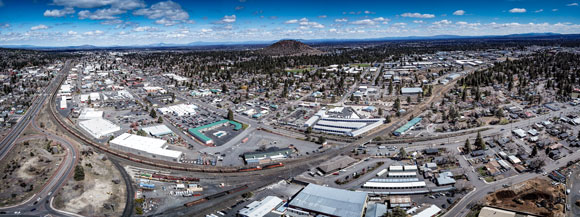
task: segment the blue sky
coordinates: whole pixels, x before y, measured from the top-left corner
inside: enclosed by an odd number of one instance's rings
[[[45,46],[92,45],[138,45],[159,43],[222,42],[275,40],[284,38],[307,39],[319,39],[342,38],[347,39],[407,36],[454,35],[498,35],[535,32],[580,33],[580,0],[504,0],[474,1],[367,1],[363,0],[353,1],[325,1],[303,0],[286,1],[270,0],[209,0],[205,1],[157,0],[0,0],[0,45],[28,44]]]

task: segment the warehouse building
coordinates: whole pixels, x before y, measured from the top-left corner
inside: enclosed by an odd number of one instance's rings
[[[418,87],[414,87],[412,88],[401,88],[401,94],[404,95],[413,95],[422,94],[423,92],[422,88]]]
[[[152,136],[159,137],[173,133],[174,132],[165,125],[161,124],[162,125],[158,125],[146,127],[142,128],[142,129],[150,135]]]
[[[358,161],[348,156],[337,156],[319,165],[318,168],[322,173],[328,174],[339,170],[345,168],[354,163]]]
[[[120,126],[116,125],[110,121],[99,117],[100,118],[94,118],[79,122],[79,124],[80,128],[87,132],[93,137],[98,139],[112,134],[117,131],[121,130]]]
[[[179,151],[169,150],[167,148],[168,146],[165,140],[141,136],[127,133],[122,134],[109,142],[111,148],[135,154],[147,157],[152,158],[169,161],[180,162],[182,157],[183,157],[183,153]]]
[[[288,157],[293,153],[293,149],[287,148],[283,148],[285,149],[276,149],[257,152],[253,152],[245,153],[244,156],[244,160],[245,160],[247,164],[260,163],[265,163],[277,160],[284,159]]]
[[[303,216],[326,216],[349,217],[363,217],[367,204],[367,194],[363,192],[357,192],[346,190],[327,187],[313,184],[309,184],[296,195],[292,199],[289,203],[286,213],[290,216],[302,215]]]
[[[176,105],[160,108],[158,110],[161,114],[165,115],[168,114],[172,114],[178,116],[191,115],[195,115],[196,113],[197,106],[196,106],[192,104],[179,104],[177,105]]]
[[[413,127],[420,122],[421,122],[422,118],[421,117],[417,117],[408,122],[404,125],[400,127],[392,133],[396,136],[401,136]]]
[[[385,120],[384,118],[368,119],[361,118],[351,107],[335,107],[327,110],[320,110],[306,121],[303,126],[306,127],[312,127],[312,129],[323,133],[341,135],[353,137],[359,136],[383,124]]]
[[[104,112],[103,111],[99,111],[92,108],[83,108],[78,118],[80,120],[85,120],[89,119],[102,118],[104,114]]]
[[[282,205],[284,201],[281,199],[277,197],[273,196],[267,196],[267,197],[260,201],[254,201],[246,206],[238,212],[238,215],[242,217],[262,217],[267,215],[273,210]]]

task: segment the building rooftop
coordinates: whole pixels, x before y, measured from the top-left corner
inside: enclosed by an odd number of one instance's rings
[[[352,217],[357,216],[362,216],[366,205],[367,194],[363,192],[357,192],[346,190],[327,187],[313,184],[310,184],[295,196],[289,204],[290,207],[297,208],[327,215],[336,216]]]

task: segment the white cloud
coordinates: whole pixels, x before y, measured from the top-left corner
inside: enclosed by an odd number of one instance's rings
[[[453,15],[461,16],[465,14],[465,11],[463,10],[458,10],[454,12]]]
[[[124,10],[131,10],[145,6],[145,3],[141,0],[53,0],[54,5],[62,6],[74,8],[97,8],[107,6],[111,6],[111,8],[116,8]]]
[[[92,31],[84,32],[83,35],[91,36],[96,35],[102,35],[104,32],[100,30],[94,30],[96,31]]]
[[[337,29],[336,28],[332,28],[327,31],[331,32],[337,32]]]
[[[183,22],[188,22],[189,16],[188,12],[182,9],[181,5],[172,1],[166,1],[164,2],[159,2],[153,5],[149,8],[140,9],[132,13],[135,15],[140,15],[145,16],[150,19],[155,19],[157,24],[160,24],[168,26]],[[235,16],[234,19],[235,22]]]
[[[374,21],[370,19],[364,19],[360,20],[357,20],[349,23],[356,25],[374,25],[378,24]]]
[[[414,20],[413,23],[420,24],[424,23],[424,21],[422,20]]]
[[[446,20],[442,20],[434,22],[433,23],[433,24],[438,25],[448,25],[452,23],[453,22],[448,20],[444,19]]]
[[[232,23],[236,21],[236,16],[235,14],[230,16],[226,15],[219,21],[222,23]]]
[[[154,27],[148,26],[139,26],[141,27],[137,27],[133,29],[134,31],[138,32],[149,31],[149,32],[153,31],[157,31],[158,29]]]
[[[552,9],[553,12],[557,12],[559,10],[557,9]]]
[[[345,18],[340,18],[342,19],[335,19],[335,22],[345,22],[349,21]]]
[[[201,29],[201,32],[205,33],[214,31],[211,29]]]
[[[283,23],[287,24],[293,24],[298,23],[298,20],[296,19],[290,19],[292,20],[288,20]]]
[[[91,12],[87,10],[80,11],[78,14],[79,19],[104,20],[109,20],[116,19],[120,18],[115,15],[117,15],[123,14],[127,11],[116,8],[107,8],[105,9],[99,9],[94,12]]]
[[[364,14],[375,14],[375,12],[370,11],[366,10],[365,9]]]
[[[32,31],[40,30],[47,29],[48,29],[48,26],[41,24],[40,25],[34,26],[29,29]]]
[[[8,28],[12,26],[8,23],[0,23],[0,29],[3,28]]]
[[[71,30],[66,33],[69,35],[77,35],[77,32]]]
[[[565,5],[567,6],[579,6],[579,4],[577,3],[571,3],[569,4]]]
[[[405,13],[400,15],[403,17],[420,18],[433,18],[436,16],[432,14],[410,13]]]
[[[72,8],[68,7],[61,10],[56,9],[52,10],[46,10],[43,15],[47,17],[63,17],[69,14],[74,14],[75,12],[76,11]]]
[[[527,10],[524,8],[512,8],[514,9],[510,9],[509,12],[512,13],[525,13]]]
[[[533,12],[538,13],[545,11],[543,9],[539,9]]]
[[[323,19],[328,17],[326,16],[328,15],[321,15],[317,17]]]

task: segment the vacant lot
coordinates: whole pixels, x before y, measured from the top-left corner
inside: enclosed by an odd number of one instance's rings
[[[57,169],[65,155],[59,143],[46,139],[39,138],[32,139],[17,143],[4,159],[0,161],[1,176],[0,189],[0,206],[5,206],[19,203],[29,198],[41,188]]]
[[[543,178],[538,178],[529,181],[496,191],[486,197],[486,204],[492,206],[501,207],[514,210],[531,213],[541,216],[547,216],[551,217],[558,216],[563,216],[565,197],[563,187],[560,185],[552,185],[549,179]]]
[[[115,168],[110,161],[105,158],[100,154],[94,152],[85,146],[82,150],[81,154],[82,156],[79,162],[84,171],[84,180],[77,181],[73,178],[70,179],[56,197],[54,202],[57,208],[87,216],[120,216],[125,206],[125,201],[126,189],[120,174]]]

